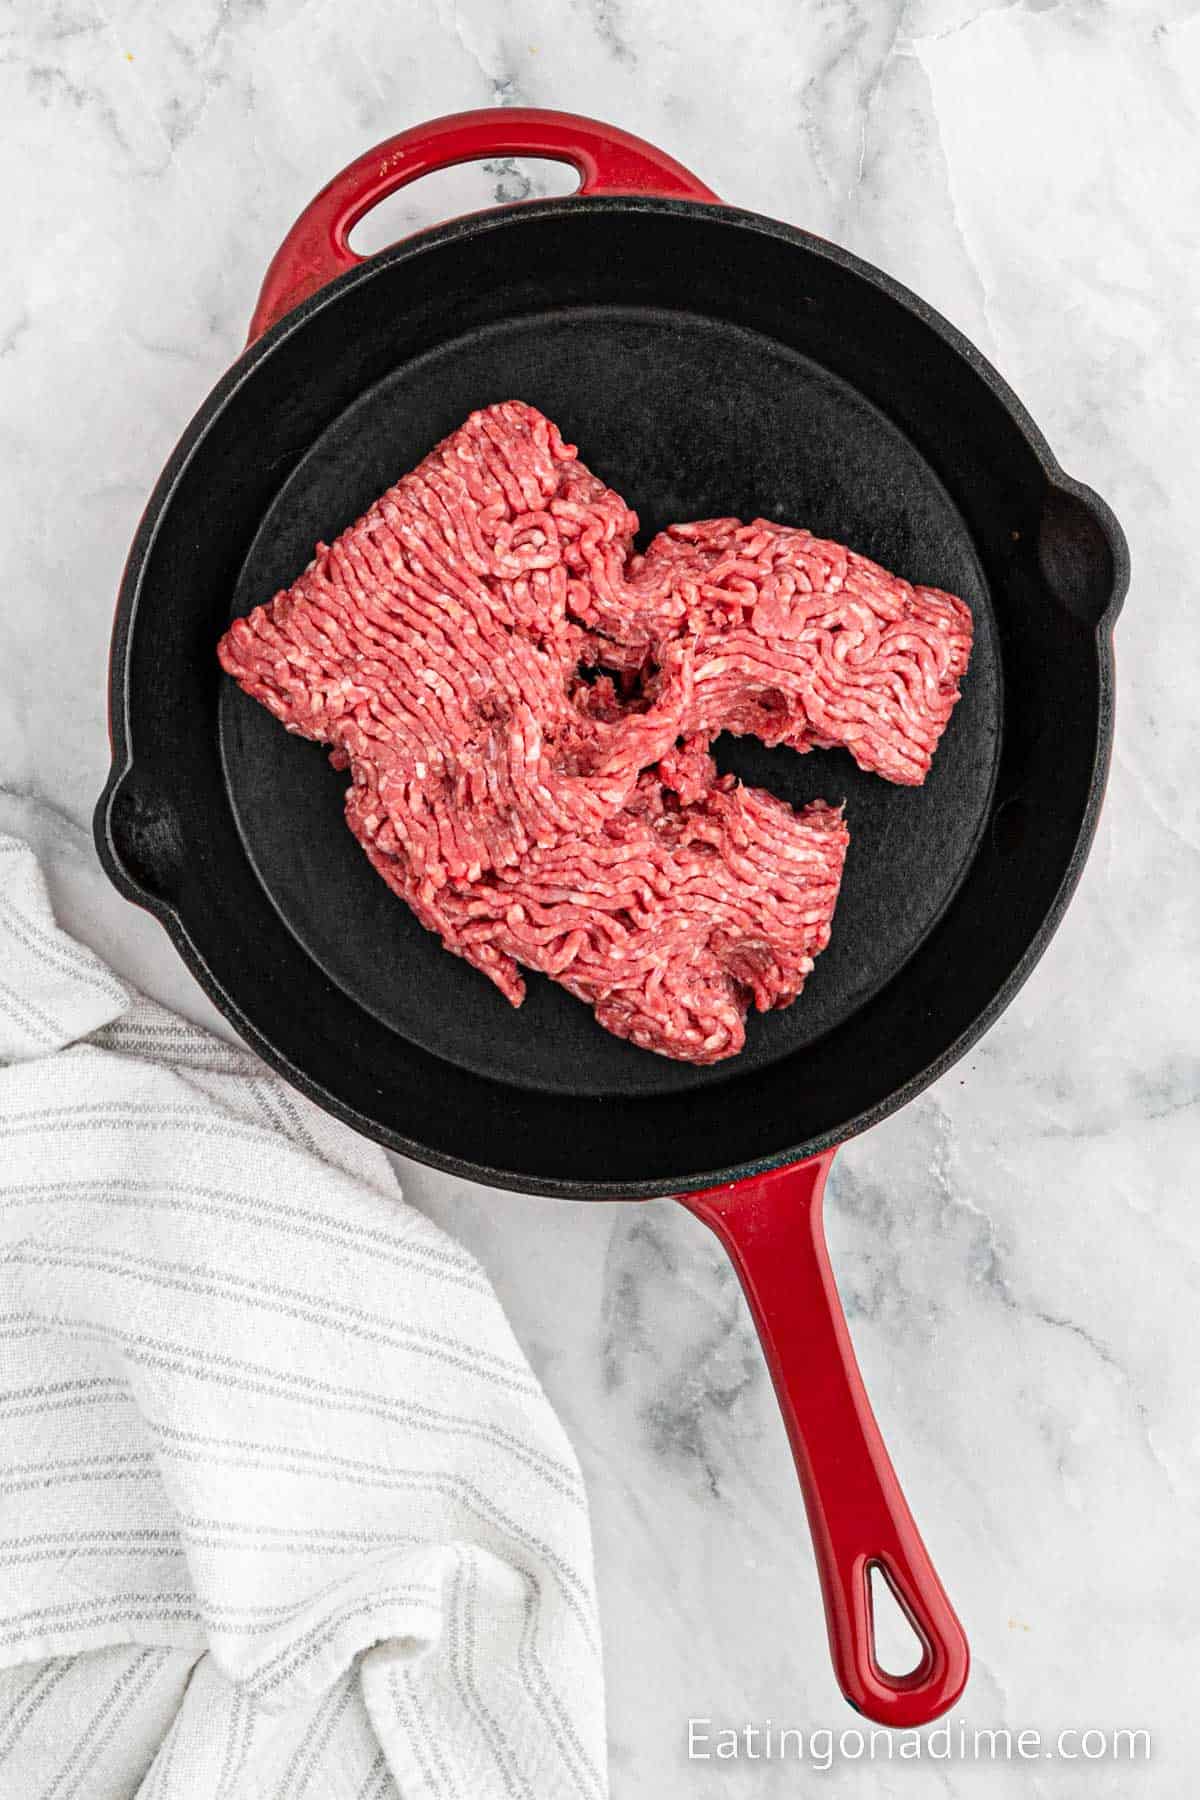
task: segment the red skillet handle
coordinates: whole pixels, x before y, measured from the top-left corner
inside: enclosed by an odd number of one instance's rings
[[[568,163],[581,174],[580,194],[642,194],[714,202],[718,197],[674,159],[643,140],[608,124],[560,112],[526,108],[499,108],[448,115],[396,135],[364,153],[339,174],[314,199],[293,225],[266,274],[247,339],[251,343],[299,303],[364,260],[349,248],[348,237],[355,224],[380,200],[424,175],[463,162],[512,155],[534,156]]]
[[[823,1593],[833,1663],[843,1694],[863,1715],[885,1726],[908,1729],[928,1723],[952,1705],[965,1687],[970,1661],[966,1639],[909,1512],[867,1397],[840,1303],[823,1235],[821,1199],[833,1151],[797,1165],[683,1199],[682,1203],[715,1231],[734,1263],[757,1326],[787,1428],[805,1500]],[[916,1669],[898,1677],[881,1669],[875,1651],[870,1585],[871,1569],[880,1569],[924,1647]]]

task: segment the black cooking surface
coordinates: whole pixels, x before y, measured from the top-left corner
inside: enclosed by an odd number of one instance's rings
[[[238,581],[230,616],[242,614],[296,578],[320,538],[329,541],[475,407],[510,397],[527,400],[555,419],[586,461],[639,511],[644,540],[666,523],[715,515],[766,516],[848,543],[908,579],[950,589],[971,605],[977,638],[962,697],[922,789],[902,788],[860,771],[844,751],[799,754],[725,736],[715,746],[720,765],[800,806],[815,797],[845,804],[852,841],[831,940],[798,1002],[781,1012],[751,1016],[739,1070],[767,1064],[823,1036],[895,976],[943,912],[975,850],[988,811],[999,746],[1002,699],[991,604],[971,538],[938,477],[899,430],[857,392],[807,358],[757,333],[693,315],[610,308],[534,315],[440,345],[363,394],[310,448],[264,517]],[[227,679],[221,702],[221,734],[229,791],[248,853],[280,916],[311,957],[343,991],[393,1030],[449,1062],[509,1082],[589,1095],[644,1094],[721,1082],[731,1066],[698,1069],[657,1057],[601,1030],[586,1007],[544,976],[529,975],[526,1003],[515,1011],[479,972],[442,950],[374,872],[341,817],[347,776],[332,769],[322,748],[291,736]]]

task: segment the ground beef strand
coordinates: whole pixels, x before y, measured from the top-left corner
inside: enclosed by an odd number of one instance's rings
[[[741,1049],[746,1011],[790,1005],[828,939],[849,837],[839,811],[818,801],[798,812],[769,794],[718,775],[707,746],[722,729],[799,749],[843,744],[861,765],[902,783],[920,784],[956,699],[970,649],[971,615],[959,599],[901,581],[844,548],[765,521],[713,520],[671,528],[635,557],[636,514],[583,465],[552,423],[527,404],[512,401],[475,414],[316,558],[291,587],[231,626],[218,647],[223,668],[292,731],[330,745],[335,765],[350,770],[346,819],[376,869],[445,946],[483,971],[515,1006],[525,996],[520,966],[544,972],[592,1007],[603,1027],[651,1051],[705,1065]]]

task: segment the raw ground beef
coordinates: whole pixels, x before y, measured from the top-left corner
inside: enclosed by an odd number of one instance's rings
[[[525,995],[519,965],[544,972],[592,1007],[603,1027],[652,1051],[704,1065],[741,1049],[746,1009],[788,1006],[827,943],[849,837],[839,811],[818,801],[798,812],[767,793],[718,776],[707,745],[723,729],[803,750],[843,744],[861,766],[903,783],[920,784],[954,705],[972,641],[970,611],[956,597],[905,583],[854,552],[771,522],[721,519],[673,527],[634,556],[635,513],[583,465],[552,423],[530,406],[512,401],[475,414],[316,558],[294,585],[231,626],[218,648],[223,667],[290,730],[332,746],[332,761],[351,772],[346,819],[379,873],[447,947],[485,972],[515,1006]]]

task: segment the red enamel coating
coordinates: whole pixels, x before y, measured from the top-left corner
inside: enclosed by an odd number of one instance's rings
[[[927,1723],[949,1708],[963,1691],[970,1666],[967,1642],[910,1514],[862,1382],[825,1244],[822,1219],[823,1192],[833,1152],[726,1187],[684,1197],[681,1202],[714,1230],[734,1262],[759,1333],[788,1433],[806,1505],[822,1589],[833,1662],[842,1693],[864,1716],[892,1728],[911,1728]],[[898,1677],[882,1670],[875,1655],[870,1583],[871,1568],[880,1569],[922,1643],[924,1652],[917,1669]]]
[[[726,1187],[686,1197],[681,1202],[714,1230],[734,1263],[754,1316],[788,1431],[811,1526],[835,1670],[844,1695],[865,1716],[888,1727],[909,1728],[930,1722],[955,1702],[967,1682],[968,1645],[909,1512],[863,1387],[824,1242],[821,1199],[832,1153]],[[374,204],[423,175],[462,162],[516,154],[567,162],[581,174],[580,194],[646,194],[716,203],[717,196],[679,163],[644,141],[604,123],[555,112],[513,108],[449,115],[395,136],[359,157],[321,191],[292,227],[267,272],[249,332],[251,343],[303,300],[363,261],[348,247],[349,232]],[[880,1668],[874,1652],[870,1573],[880,1568],[925,1648],[920,1665],[908,1675],[892,1676]]]
[[[424,175],[462,162],[523,154],[573,165],[581,177],[579,194],[641,194],[714,202],[718,197],[674,159],[643,140],[602,122],[545,109],[499,108],[448,115],[396,135],[361,155],[322,189],[293,225],[267,271],[247,339],[252,343],[296,305],[364,260],[349,248],[348,237],[355,224],[380,200]]]

